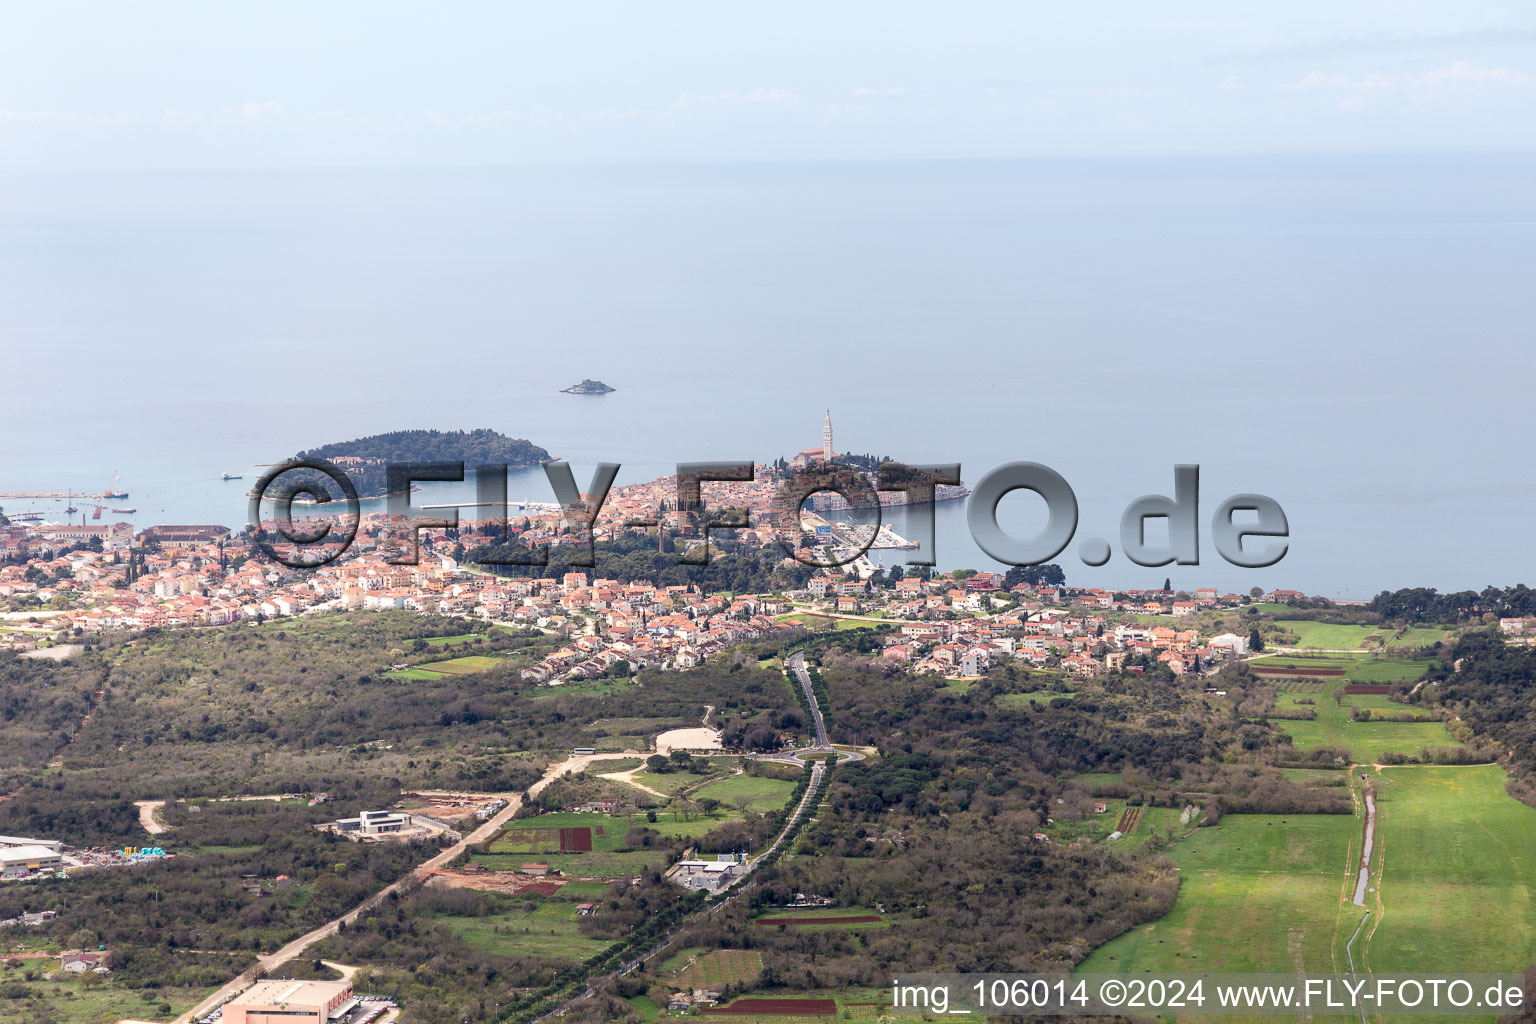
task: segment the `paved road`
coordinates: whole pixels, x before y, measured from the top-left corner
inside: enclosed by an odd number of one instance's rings
[[[829,740],[821,710],[815,696],[811,680],[805,665],[803,652],[796,652],[786,663],[796,677],[805,696],[812,713],[815,738],[815,748],[830,751],[832,748]]]
[[[191,1011],[176,1018],[172,1024],[187,1024],[227,1001],[253,982],[259,973],[270,970],[299,956],[311,946],[335,934],[342,923],[351,925],[364,913],[415,879],[422,878],[445,865],[471,846],[491,838],[499,828],[508,822],[522,805],[521,796],[512,796],[507,806],[463,839],[424,862],[341,917],[331,921],[294,940],[273,953],[258,957],[258,963],[202,1001]],[[566,772],[578,772],[594,761],[624,756],[645,756],[637,751],[574,756],[547,769],[545,775],[529,789],[530,795],[535,795]]]
[[[729,893],[726,898],[711,906],[707,912],[713,916],[752,887],[743,884],[768,856],[781,847],[788,835],[809,812],[820,794],[827,766],[823,760],[811,760],[812,780],[798,805],[770,846],[757,856],[748,861],[744,872],[738,876],[722,891]],[[817,745],[779,757],[761,759],[787,760],[797,764],[799,755],[838,753],[840,759],[861,760],[864,756],[861,752],[836,750],[828,740],[822,713],[805,667],[803,653],[796,653],[787,662],[805,692],[816,727]],[[593,996],[597,986],[606,980],[629,974],[670,946],[692,923],[686,920],[644,953],[604,976],[591,982],[587,989],[534,1020],[534,1024],[563,1016],[567,1009],[575,1003]]]
[[[443,850],[339,918],[309,932],[273,953],[258,957],[258,963],[174,1020],[172,1024],[188,1024],[230,999],[252,983],[261,972],[268,971],[299,956],[311,946],[335,934],[341,924],[352,924],[364,913],[412,881],[442,867],[470,847],[488,839],[522,807],[522,798],[514,795],[500,812],[453,846]],[[801,653],[797,652],[787,662],[806,696],[813,718],[816,746],[786,755],[795,761],[802,755],[837,753],[843,760],[860,760],[862,753],[836,750],[829,741],[823,716]],[[761,861],[780,846],[788,833],[806,813],[821,787],[826,768],[821,761],[812,761],[812,783],[783,829],[767,849],[749,862],[747,871],[732,885],[739,885]],[[580,772],[593,762],[626,757],[646,757],[648,752],[626,751],[573,756],[549,768],[540,780],[528,789],[533,796],[566,772]],[[648,953],[621,968],[618,973],[628,973],[652,955]]]

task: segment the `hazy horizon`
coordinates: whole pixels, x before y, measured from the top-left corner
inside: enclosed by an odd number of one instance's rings
[[[1028,459],[1057,468],[1078,492],[1083,536],[1115,537],[1119,511],[1139,494],[1168,492],[1176,462],[1202,464],[1202,538],[1222,497],[1253,490],[1276,498],[1292,518],[1292,552],[1272,570],[1240,570],[1219,561],[1206,537],[1200,569],[1139,569],[1117,553],[1102,570],[1080,565],[1074,543],[1060,559],[1073,582],[1133,586],[1174,578],[1232,589],[1274,585],[1351,598],[1410,584],[1456,589],[1517,582],[1533,551],[1524,527],[1531,491],[1520,450],[1532,301],[1525,270],[1535,222],[1527,157],[1358,157],[725,165],[634,168],[224,172],[43,176],[0,194],[0,297],[15,379],[36,382],[11,403],[0,491],[98,486],[120,467],[143,516],[160,507],[242,522],[244,490],[216,478],[317,445],[392,429],[495,427],[570,460],[583,481],[596,461],[623,462],[622,484],[663,474],[681,460],[774,458],[817,443],[823,411],[832,408],[838,449],[962,464],[968,483],[1003,462]],[[940,565],[988,567],[960,525],[940,538]],[[588,375],[620,389],[595,401],[557,393]],[[1021,533],[1033,522],[1023,494],[1003,506]]]

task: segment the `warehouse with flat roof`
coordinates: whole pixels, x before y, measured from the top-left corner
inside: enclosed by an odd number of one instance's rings
[[[22,845],[0,848],[0,877],[16,877],[36,871],[56,871],[62,869],[63,863],[61,854],[47,847],[35,845]]]
[[[29,846],[35,846],[45,848],[57,854],[62,852],[62,843],[58,841],[39,839],[8,836],[0,836],[0,849]]]
[[[325,1024],[346,1018],[359,1003],[353,994],[352,984],[345,982],[280,980],[259,982],[223,1006],[222,1024]]]

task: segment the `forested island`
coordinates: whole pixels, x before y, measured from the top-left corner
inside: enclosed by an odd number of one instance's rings
[[[325,459],[337,463],[353,480],[361,497],[385,496],[387,467],[391,464],[433,462],[464,462],[468,468],[479,465],[505,465],[511,468],[527,468],[552,460],[549,452],[525,439],[512,438],[492,429],[482,428],[469,431],[408,430],[387,432],[350,441],[333,443],[298,453],[299,458]]]

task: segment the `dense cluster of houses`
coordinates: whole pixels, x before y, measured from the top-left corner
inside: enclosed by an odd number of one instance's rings
[[[1174,606],[1186,603],[1144,593],[1018,585],[1004,591],[1001,575],[975,572],[961,581],[946,576],[900,579],[891,590],[870,590],[866,582],[821,577],[811,580],[808,593],[835,608],[834,614],[858,615],[879,612],[884,619],[905,619],[880,656],[909,665],[913,670],[965,676],[981,675],[999,663],[1017,659],[1038,666],[1053,665],[1078,675],[1096,675],[1119,667],[1132,655],[1154,658],[1180,675],[1216,665],[1224,658],[1247,653],[1247,639],[1229,633],[1203,642],[1196,628],[1177,629],[1170,625],[1112,624],[1102,612],[1129,611],[1144,615],[1186,615]],[[1240,605],[1244,598],[1201,590],[1190,603],[1191,610]]]
[[[26,562],[0,566],[0,598],[28,597],[55,610],[48,627],[85,633],[272,619],[325,610],[404,609],[535,628],[563,637],[567,642],[521,674],[537,684],[587,678],[646,668],[686,669],[733,645],[790,632],[800,624],[787,615],[802,611],[898,623],[879,656],[920,671],[974,677],[1009,659],[1090,676],[1117,668],[1134,655],[1154,658],[1178,674],[1197,672],[1246,653],[1246,639],[1230,634],[1202,640],[1196,628],[1178,628],[1179,618],[1204,610],[1237,607],[1248,599],[1203,587],[1186,596],[1165,591],[1117,591],[1020,584],[1008,588],[1004,576],[988,572],[911,576],[882,585],[831,570],[811,578],[805,590],[779,594],[707,595],[690,586],[658,586],[644,580],[616,580],[571,571],[560,578],[509,578],[473,572],[426,547],[417,565],[394,565],[385,560],[382,521],[366,521],[348,555],[319,569],[294,570],[251,555],[244,541],[217,527],[155,527],[136,538],[128,525],[0,528],[6,543],[28,551]],[[1294,603],[1302,594],[1276,589],[1266,600]],[[1147,616],[1167,617],[1167,624],[1145,625]],[[11,637],[17,645],[35,641],[36,635]]]

